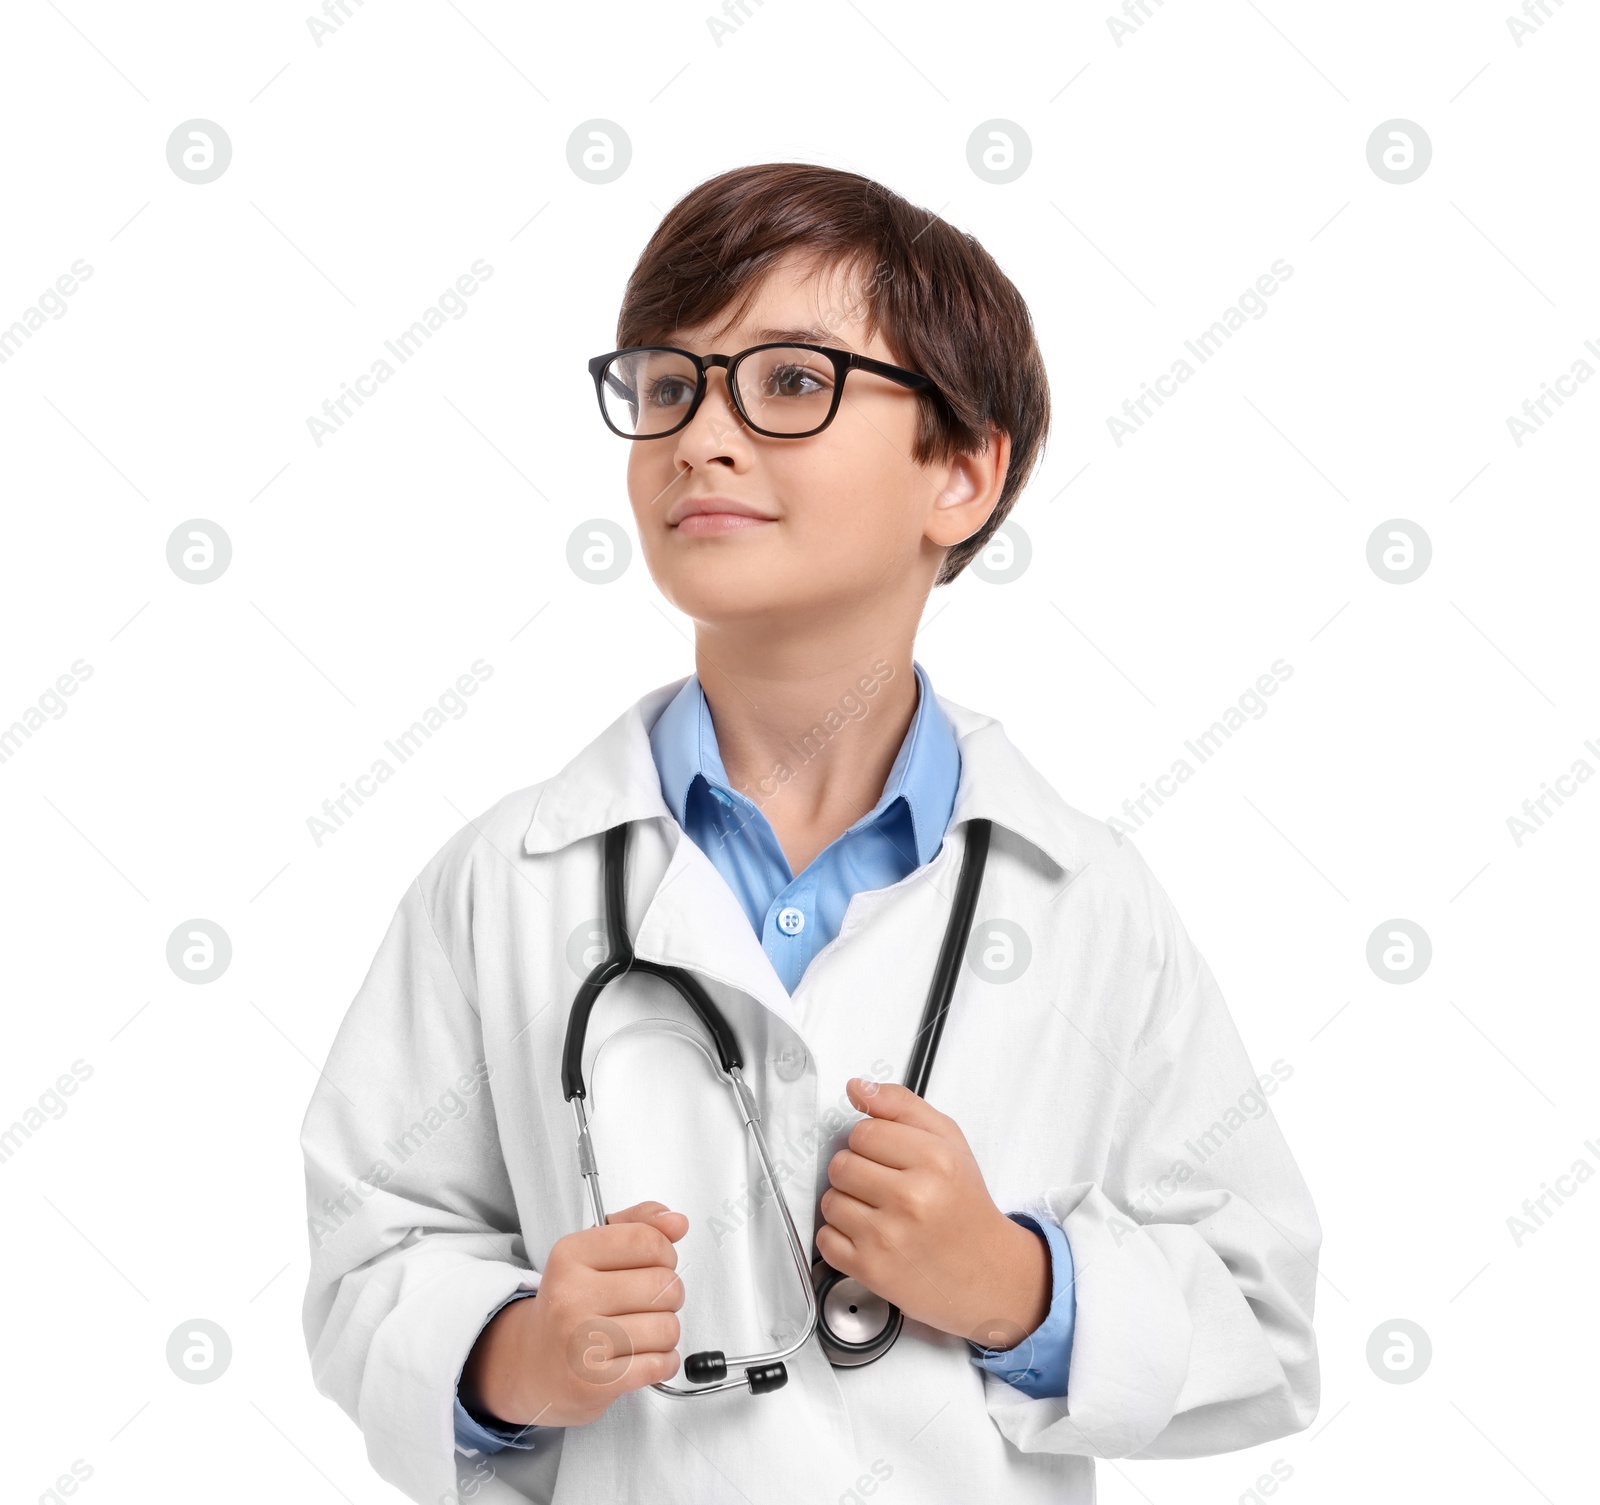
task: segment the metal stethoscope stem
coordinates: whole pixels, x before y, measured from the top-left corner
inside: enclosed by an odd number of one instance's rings
[[[756,1147],[767,1185],[773,1187],[780,1206],[791,1255],[802,1283],[807,1309],[806,1320],[796,1340],[786,1347],[759,1354],[727,1355],[715,1350],[688,1355],[684,1361],[684,1377],[709,1381],[687,1388],[664,1382],[652,1383],[651,1388],[669,1396],[688,1397],[744,1387],[757,1394],[781,1388],[788,1376],[782,1360],[801,1349],[818,1322],[818,1306],[802,1244],[785,1199],[781,1195],[754,1098],[737,1065],[729,1071],[741,1115]],[[577,1125],[580,1162],[596,1226],[604,1226],[606,1219],[583,1097],[571,1099]],[[728,1370],[743,1368],[744,1378],[727,1378]]]
[[[628,823],[607,830],[604,840],[604,890],[608,953],[580,986],[570,1011],[563,1053],[562,1087],[575,1115],[579,1161],[596,1226],[605,1226],[606,1218],[585,1104],[582,1057],[588,1019],[605,986],[628,971],[657,977],[675,988],[706,1028],[781,1213],[791,1256],[803,1289],[807,1319],[793,1343],[768,1352],[729,1356],[715,1349],[686,1356],[682,1371],[694,1388],[656,1382],[649,1388],[679,1398],[745,1388],[755,1395],[782,1388],[788,1377],[783,1360],[803,1347],[815,1329],[831,1363],[849,1368],[872,1362],[890,1349],[904,1324],[901,1310],[819,1258],[808,1261],[785,1196],[780,1191],[754,1095],[743,1077],[740,1049],[727,1023],[698,980],[686,970],[636,958],[625,929],[623,884]],[[923,1096],[970,931],[992,831],[987,819],[969,821],[961,874],[904,1084]],[[744,1369],[743,1378],[729,1377],[729,1369]]]

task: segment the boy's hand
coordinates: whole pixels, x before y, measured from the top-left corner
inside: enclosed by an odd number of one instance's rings
[[[687,1233],[688,1218],[649,1200],[608,1215],[606,1225],[562,1236],[552,1245],[536,1296],[511,1302],[482,1330],[465,1364],[459,1392],[466,1408],[513,1425],[581,1426],[599,1417],[617,1397],[678,1373],[679,1310],[685,1297],[673,1244]]]
[[[817,1251],[829,1264],[900,1308],[904,1315],[993,1349],[1013,1347],[1042,1323],[1051,1303],[1051,1259],[1044,1240],[1000,1211],[989,1196],[977,1163],[958,1124],[904,1086],[852,1078],[846,1086],[852,1104],[872,1116],[856,1124],[828,1165],[830,1188],[821,1199]]]

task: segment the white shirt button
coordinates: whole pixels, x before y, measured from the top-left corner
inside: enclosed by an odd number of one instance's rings
[[[792,936],[797,935],[803,930],[805,923],[805,916],[803,911],[793,906],[786,906],[777,915],[777,925],[786,934]]]
[[[803,1074],[807,1061],[807,1052],[799,1046],[787,1046],[772,1058],[772,1063],[779,1078],[786,1082],[794,1082]]]

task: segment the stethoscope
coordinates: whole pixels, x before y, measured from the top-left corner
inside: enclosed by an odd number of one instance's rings
[[[603,898],[608,954],[580,985],[569,1013],[562,1064],[562,1089],[575,1114],[579,1163],[597,1227],[607,1222],[586,1112],[582,1059],[589,1017],[605,986],[627,972],[660,978],[680,993],[710,1035],[736,1103],[783,1216],[788,1244],[805,1296],[807,1319],[797,1339],[786,1347],[762,1353],[728,1356],[717,1350],[689,1354],[683,1362],[683,1375],[695,1388],[657,1382],[649,1388],[678,1397],[705,1395],[746,1386],[753,1395],[775,1391],[788,1381],[784,1360],[805,1345],[814,1329],[830,1362],[837,1367],[856,1367],[875,1361],[893,1346],[904,1323],[900,1309],[820,1258],[807,1261],[788,1203],[779,1188],[754,1095],[743,1078],[741,1054],[734,1034],[700,982],[687,970],[637,958],[625,929],[624,872],[629,826],[627,821],[609,829],[604,836]],[[923,1097],[971,928],[990,843],[991,823],[979,817],[968,822],[966,844],[958,883],[904,1084]],[[743,1378],[728,1378],[729,1368],[744,1370]]]

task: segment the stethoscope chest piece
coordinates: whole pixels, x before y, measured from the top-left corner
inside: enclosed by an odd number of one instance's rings
[[[810,1266],[817,1315],[816,1332],[827,1358],[836,1367],[860,1367],[885,1355],[901,1334],[904,1318],[901,1309],[854,1278],[834,1268],[819,1255]],[[991,830],[989,820],[978,818],[971,822],[958,885],[904,1084],[919,1096],[924,1096],[970,931],[988,852]]]
[[[818,1310],[817,1336],[827,1358],[835,1367],[858,1367],[872,1362],[888,1351],[898,1337],[904,1320],[900,1309],[853,1278],[840,1272],[819,1257],[812,1266],[812,1277]]]

